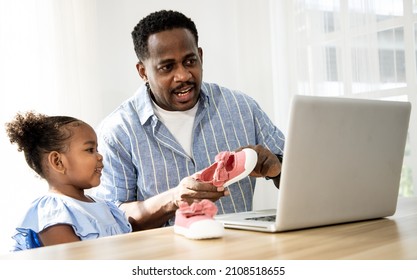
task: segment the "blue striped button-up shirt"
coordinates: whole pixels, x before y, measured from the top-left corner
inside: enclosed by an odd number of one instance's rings
[[[104,168],[100,187],[96,189],[96,194],[106,199],[111,200],[118,204],[124,202],[138,200],[142,201],[177,186],[182,179],[211,165],[214,161],[215,156],[222,151],[232,151],[242,146],[261,144],[276,154],[283,154],[284,136],[252,98],[240,92],[230,90],[215,84],[202,83],[201,94],[193,128],[192,156],[190,157],[154,113],[150,97],[145,86],[141,86],[132,98],[127,100],[104,120],[98,128],[99,150],[103,156]],[[230,195],[222,198],[216,202],[220,213],[227,213],[251,210],[256,178],[247,177],[229,186]]]

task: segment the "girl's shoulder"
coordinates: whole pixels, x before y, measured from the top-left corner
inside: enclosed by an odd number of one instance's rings
[[[26,216],[36,216],[39,220],[47,219],[51,216],[56,217],[62,216],[66,217],[71,216],[76,216],[81,214],[86,211],[82,206],[83,202],[64,195],[53,193],[48,193],[34,200],[29,207]]]
[[[42,230],[44,226],[51,223],[51,220],[56,220],[58,219],[68,221],[71,216],[76,212],[77,207],[74,207],[76,204],[65,196],[51,193],[48,193],[34,200],[29,207],[23,219],[22,224],[30,224],[30,221],[36,221],[40,228],[39,230]]]

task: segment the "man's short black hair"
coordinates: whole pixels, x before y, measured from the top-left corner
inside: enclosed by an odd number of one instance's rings
[[[195,39],[196,44],[198,45],[198,34],[197,29],[193,21],[180,12],[169,10],[161,10],[150,14],[138,22],[131,34],[132,36],[135,51],[139,61],[143,61],[144,59],[148,58],[149,54],[148,46],[147,42],[149,37],[153,34],[167,30],[170,30],[176,28],[184,28],[189,30],[193,35]]]

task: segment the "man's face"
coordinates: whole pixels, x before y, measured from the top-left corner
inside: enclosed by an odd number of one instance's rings
[[[202,81],[202,50],[198,47],[192,34],[189,30],[181,28],[176,28],[151,35],[148,40],[149,57],[145,60],[137,64],[138,73],[144,80],[149,82],[154,101],[162,108],[169,111],[183,111],[191,109],[196,103],[199,97],[200,89]]]

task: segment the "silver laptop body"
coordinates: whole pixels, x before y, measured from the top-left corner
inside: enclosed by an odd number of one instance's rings
[[[277,232],[371,219],[389,216],[395,213],[411,108],[410,102],[401,102],[330,97],[304,96],[298,95],[293,98],[285,147],[277,209],[221,215],[215,217],[227,228],[232,228],[271,232]],[[258,218],[276,214],[276,221],[266,221],[268,218]]]

